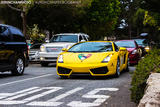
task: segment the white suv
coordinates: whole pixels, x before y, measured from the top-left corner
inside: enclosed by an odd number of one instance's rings
[[[89,37],[87,34],[79,33],[60,33],[62,34],[57,34],[52,37],[49,42],[49,43],[42,44],[40,48],[40,54],[39,52],[40,57],[40,60],[41,66],[48,66],[49,63],[56,63],[57,58],[59,53],[61,53],[63,48],[68,48],[74,44],[79,42],[88,41]]]

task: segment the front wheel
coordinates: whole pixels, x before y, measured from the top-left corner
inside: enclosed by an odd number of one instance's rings
[[[119,77],[120,75],[120,62],[118,58],[117,62],[116,71],[115,77]]]
[[[24,71],[25,66],[24,61],[24,59],[20,57],[19,56],[16,60],[16,62],[14,66],[14,69],[12,70],[11,71],[12,74],[15,75],[22,75]]]

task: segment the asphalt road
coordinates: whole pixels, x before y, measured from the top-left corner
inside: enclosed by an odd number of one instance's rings
[[[76,107],[90,107],[94,106],[99,107],[136,107],[136,105],[130,101],[130,93],[129,89],[130,87],[131,75],[129,72],[125,72],[121,74],[119,78],[115,78],[111,76],[103,78],[101,77],[97,77],[97,78],[84,75],[78,76],[74,76],[69,79],[60,79],[56,74],[56,70],[54,65],[52,65],[48,67],[42,67],[38,64],[31,64],[30,66],[25,69],[25,72],[23,76],[13,76],[12,77],[10,73],[0,73],[0,107],[42,107],[47,106],[52,107],[56,106],[61,107],[69,107],[67,106]],[[134,67],[130,67],[130,72],[132,72],[136,68]]]

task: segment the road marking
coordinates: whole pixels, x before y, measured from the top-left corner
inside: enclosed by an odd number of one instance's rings
[[[77,88],[76,88],[65,93],[60,95],[45,102],[37,102],[35,101],[28,104],[26,105],[35,106],[58,106],[64,103],[62,102],[57,102],[57,101],[62,99],[74,93],[76,93],[76,92],[81,90],[85,88],[79,87]]]
[[[64,98],[73,94],[85,88],[81,87],[78,87],[74,89],[68,91],[55,97],[50,99],[46,101],[33,101],[41,97],[43,97],[50,94],[55,92],[61,89],[63,89],[63,87],[30,87],[32,88],[24,89],[24,90],[12,93],[0,93],[0,105],[13,105],[22,104],[30,106],[51,106],[49,107],[58,106],[64,104],[64,102],[60,102],[60,100],[64,99]],[[86,94],[83,95],[81,99],[83,98],[88,99],[96,99],[92,102],[88,102],[76,101],[72,101],[65,105],[75,107],[86,107],[99,106],[107,100],[107,99],[111,97],[107,95],[100,95],[96,94],[99,93],[101,91],[117,91],[120,89],[116,88],[98,88],[91,91]],[[28,95],[34,94],[34,93],[37,95],[30,96],[27,98]],[[40,92],[42,93],[37,94],[35,93]],[[21,97],[24,97],[24,99],[21,99]]]
[[[15,95],[27,92],[28,91],[29,91],[39,88],[37,87],[31,87],[33,88],[26,89],[13,93],[0,93],[0,99],[1,99]]]
[[[12,93],[8,96],[17,95],[15,96],[11,97],[6,99],[0,100],[0,104],[10,105],[19,104],[23,104],[28,102],[32,100],[34,100],[41,97],[54,92],[60,90],[58,89],[62,89],[62,87],[41,87],[43,88],[36,87],[32,87],[34,88],[25,89],[27,90],[22,90],[21,92],[25,92],[26,93],[23,93],[19,95],[18,96],[17,93],[21,93],[19,92]],[[42,90],[45,90],[46,89],[49,91],[46,91],[40,94],[27,98],[20,101],[16,100],[15,99],[25,96],[38,92]],[[8,95],[6,94],[1,94],[0,92],[0,95]],[[35,89],[31,91],[28,90],[30,90],[33,89]],[[29,92],[26,92],[26,91],[30,91]]]
[[[29,78],[21,80],[11,82],[3,84],[0,85],[0,87],[8,85],[17,83],[27,81],[36,79],[45,77],[50,76],[55,74],[46,74],[48,75],[44,75],[32,78]]]
[[[42,90],[43,89],[37,89],[33,90],[29,92],[28,92],[18,95],[5,99],[3,100],[13,100],[24,96],[29,95]]]
[[[41,97],[49,94],[59,90],[63,88],[60,87],[51,87],[51,90],[44,92],[34,96],[24,99],[25,101],[29,101],[34,100]],[[42,89],[48,89],[48,87],[44,88]]]
[[[91,103],[87,102],[77,101],[73,101],[67,104],[68,106],[75,107],[86,107],[99,106],[103,103],[109,98],[110,98],[110,96],[104,95],[96,95],[98,92],[103,91],[117,91],[120,89],[116,88],[98,88],[94,90],[93,90],[82,96],[84,98],[88,98],[95,99],[96,97],[96,100]]]

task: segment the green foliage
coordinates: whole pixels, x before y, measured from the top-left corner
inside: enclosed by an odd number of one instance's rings
[[[88,8],[87,15],[87,21],[83,26],[87,33],[93,36],[93,37],[91,38],[96,40],[101,38],[102,37],[111,35],[111,34],[115,28],[116,23],[117,24],[119,13],[120,15],[120,4],[119,0],[93,0],[93,2],[92,2],[90,7]]]
[[[28,26],[32,26],[34,24],[38,24],[40,30],[45,30],[49,31],[49,35],[52,36],[54,32],[55,33],[80,32],[86,33],[90,35],[92,39],[97,40],[104,37],[105,36],[109,36],[114,33],[115,32],[113,32],[116,26],[120,12],[120,4],[119,0],[82,0],[81,1],[80,4],[75,5],[69,4],[43,4],[35,5],[34,2],[39,0],[26,0],[32,2],[32,4],[23,4],[15,5],[17,4],[12,5],[12,6],[21,10],[24,10],[26,14],[26,19],[27,19],[26,23]],[[18,27],[22,28],[22,19],[14,21],[9,20],[10,17],[13,17],[13,15],[7,14],[6,17],[8,18],[1,18],[3,21],[8,23],[12,25],[13,25],[13,22],[17,22]],[[5,9],[5,14],[10,10],[6,4]],[[14,16],[16,18],[21,16],[20,12],[14,12],[19,15]],[[0,18],[3,14],[0,13]],[[79,1],[81,0],[74,0],[75,1]],[[70,1],[74,1],[72,0],[70,0]]]
[[[45,36],[44,34],[40,32],[37,24],[34,24],[32,28],[28,28],[28,35],[30,35],[31,42],[34,44],[35,43],[40,43],[44,42]]]
[[[160,73],[160,50],[156,49],[153,49],[149,54],[145,56],[145,58],[140,61],[136,67],[136,71],[135,69],[133,76],[132,77],[131,87],[132,86],[130,90],[131,90],[131,100],[135,102],[135,103],[139,103],[140,99],[143,97],[146,86],[146,83],[149,76],[152,72],[156,72]]]

